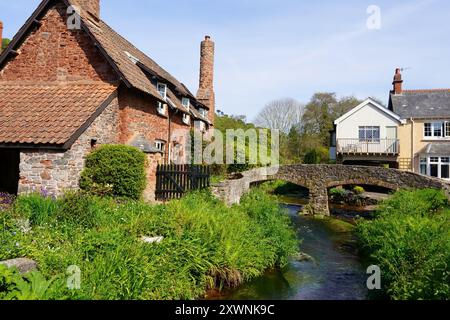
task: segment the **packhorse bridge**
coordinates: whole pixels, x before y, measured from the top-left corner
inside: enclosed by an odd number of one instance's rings
[[[239,203],[242,196],[251,188],[252,184],[274,180],[281,180],[295,184],[308,189],[310,199],[308,208],[311,214],[320,215],[330,215],[328,197],[328,191],[330,188],[347,185],[366,185],[377,186],[387,188],[395,191],[404,188],[414,188],[421,189],[426,188],[443,189],[450,200],[450,185],[442,180],[414,173],[380,167],[351,166],[337,165],[289,165],[285,166],[266,168],[260,168],[242,173],[241,177],[233,180],[229,180],[217,184],[212,187],[213,193],[229,205]]]

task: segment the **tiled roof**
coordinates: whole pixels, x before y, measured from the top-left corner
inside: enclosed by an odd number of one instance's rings
[[[405,119],[410,118],[450,118],[450,90],[442,89],[437,90],[407,90],[400,94],[391,94],[391,106],[394,112]]]
[[[0,144],[38,144],[63,145],[90,119],[104,102],[116,91],[116,87],[101,82],[89,83],[51,84],[29,84],[5,82],[0,82]]]
[[[159,65],[153,60],[116,32],[101,19],[95,19],[86,13],[82,13],[82,17],[89,30],[118,68],[128,82],[134,87],[142,91],[149,93],[160,100],[160,96],[157,91],[155,86],[151,81],[148,74],[145,74],[147,70],[157,77],[163,79],[174,86],[176,91],[181,95],[188,97],[195,98],[185,85],[180,82],[173,76]],[[77,0],[70,0],[68,2],[76,5]],[[130,55],[138,60],[138,64],[130,58]],[[144,71],[141,65],[146,69]]]
[[[450,143],[448,142],[438,142],[434,143],[430,143],[424,148],[420,151],[421,154],[436,155],[446,155],[450,154]]]

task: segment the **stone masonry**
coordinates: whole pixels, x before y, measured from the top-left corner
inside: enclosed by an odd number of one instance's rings
[[[413,173],[379,167],[347,166],[339,165],[293,165],[291,166],[282,166],[278,168],[261,168],[243,173],[241,179],[231,180],[217,184],[211,188],[213,193],[229,205],[239,203],[241,196],[248,191],[252,183],[255,183],[272,180],[281,180],[293,183],[309,189],[310,197],[310,202],[308,208],[311,213],[317,215],[330,215],[328,199],[328,189],[339,186],[348,185],[371,185],[383,187],[394,190],[398,190],[404,188],[415,188],[419,189],[428,188],[443,189],[450,200],[450,185],[442,180],[426,176]]]
[[[58,196],[68,189],[78,189],[80,176],[84,166],[86,156],[92,149],[91,144],[92,140],[96,141],[97,145],[106,144],[114,144],[118,142],[118,102],[116,98],[78,139],[69,150],[65,152],[46,150],[22,150],[20,154],[20,169],[19,194],[38,191],[42,188],[51,194]]]

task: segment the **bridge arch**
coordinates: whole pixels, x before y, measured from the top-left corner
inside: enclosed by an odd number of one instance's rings
[[[328,189],[336,186],[347,185],[370,185],[377,186],[393,190],[397,190],[403,188],[416,188],[421,189],[426,188],[443,189],[450,200],[450,185],[442,180],[409,172],[401,171],[394,169],[375,167],[332,165],[291,165],[268,168],[259,168],[243,173],[241,179],[229,180],[212,186],[212,192],[220,198],[230,205],[239,202],[242,195],[249,190],[252,183],[274,180],[281,180],[301,186],[308,189],[310,201],[308,208],[312,214],[323,215],[330,215],[328,203]]]

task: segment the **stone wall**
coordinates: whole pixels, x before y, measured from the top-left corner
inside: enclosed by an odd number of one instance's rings
[[[310,197],[310,202],[308,208],[312,214],[329,215],[328,196],[328,189],[334,187],[345,185],[370,185],[383,187],[394,190],[405,188],[414,188],[421,189],[426,188],[443,189],[450,201],[450,184],[442,180],[409,172],[379,167],[349,166],[337,165],[293,165],[291,166],[283,166],[279,168],[259,168],[242,174],[242,178],[237,180],[230,180],[217,184],[212,187],[212,192],[229,205],[239,203],[241,196],[248,191],[252,183],[277,179],[293,183],[309,189]]]
[[[20,176],[18,193],[20,194],[43,190],[44,189],[51,194],[58,196],[68,189],[78,189],[79,185],[79,178],[84,167],[86,155],[92,150],[91,142],[94,138],[97,142],[97,145],[106,144],[114,144],[118,143],[118,102],[115,98],[111,103],[83,134],[78,139],[69,150],[65,152],[39,149],[33,150],[21,150],[20,157]]]

